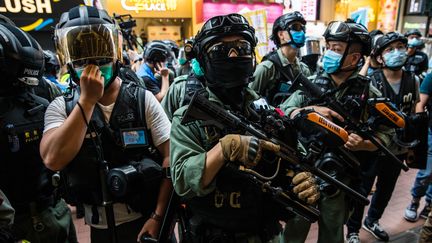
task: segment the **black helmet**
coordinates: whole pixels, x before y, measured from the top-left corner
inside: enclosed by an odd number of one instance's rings
[[[57,52],[61,66],[67,65],[70,73],[75,82],[79,82],[77,74],[72,64],[77,63],[91,59],[94,60],[101,60],[106,64],[110,59],[114,63],[111,75],[109,80],[105,80],[105,89],[117,76],[120,62],[122,61],[122,45],[120,36],[121,34],[114,20],[110,17],[106,11],[89,6],[77,6],[62,14],[59,22],[55,28],[54,38]]]
[[[375,57],[380,55],[387,46],[394,42],[399,41],[406,45],[407,45],[407,38],[398,32],[389,32],[382,36],[377,39],[373,49],[372,51],[372,55],[375,56]]]
[[[349,19],[345,22],[339,21],[334,21],[329,24],[323,35],[326,41],[340,41],[345,42],[349,44],[356,43],[360,43],[362,46],[362,55],[369,55],[371,48],[371,38],[366,27]]]
[[[384,35],[384,34],[381,30],[377,29],[370,31],[369,34],[371,38],[373,38],[378,35]]]
[[[245,17],[239,14],[233,13],[227,15],[217,16],[213,17],[206,21],[201,29],[195,37],[193,45],[194,56],[199,62],[201,66],[204,66],[203,62],[204,52],[205,48],[207,47],[218,39],[225,36],[236,35],[240,35],[247,41],[251,44],[253,50],[257,44],[257,40],[255,36],[255,30],[249,23]]]
[[[48,74],[55,74],[59,71],[60,67],[56,54],[50,50],[44,50],[45,69],[45,73]]]
[[[8,83],[2,84],[2,88],[9,88],[19,83],[18,81],[28,85],[38,85],[39,80],[42,76],[44,68],[44,57],[43,50],[33,37],[15,26],[8,24],[4,22],[0,22],[0,73]]]
[[[179,47],[175,41],[171,40],[165,40],[163,41],[165,44],[169,49],[170,50],[174,53],[175,58],[178,58],[179,50],[180,50]]]
[[[1,14],[0,15],[0,23],[3,23],[8,24],[14,26],[16,26],[14,22],[7,17]]]
[[[374,30],[370,32],[369,32],[371,39],[371,41],[372,51],[375,46],[376,44],[376,42],[379,38],[380,37],[384,35],[384,34],[381,30],[378,29]]]
[[[422,37],[422,33],[417,29],[412,29],[408,31],[404,34],[405,37],[409,37],[411,35],[416,35],[420,37]]]
[[[89,25],[102,24],[115,24],[115,22],[108,14],[105,10],[104,10],[89,6],[77,6],[69,10],[69,11],[62,14],[58,23],[55,28],[58,29],[69,27]]]
[[[169,53],[169,48],[165,43],[161,41],[156,40],[151,42],[150,42],[146,45],[143,53],[143,57],[147,62],[152,63],[158,62],[162,62],[166,61],[166,60],[170,54]]]
[[[273,25],[272,32],[270,39],[275,43],[278,48],[281,44],[278,37],[278,32],[284,30],[288,30],[289,25],[294,22],[299,22],[303,25],[306,25],[306,21],[301,13],[297,11],[293,11],[295,12],[288,13],[281,16],[276,19]]]

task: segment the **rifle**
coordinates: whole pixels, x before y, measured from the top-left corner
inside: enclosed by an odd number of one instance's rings
[[[372,134],[371,124],[362,122],[349,113],[343,106],[340,101],[336,99],[334,95],[329,92],[325,92],[323,91],[309,80],[300,72],[295,79],[293,83],[299,85],[297,84],[302,84],[304,88],[304,91],[324,102],[329,108],[338,113],[344,118],[344,121],[349,128],[350,129],[354,130],[356,134],[367,140],[369,140],[377,147],[379,151],[383,153],[399,166],[405,171],[407,171],[410,169],[401,161],[387,148],[378,141]],[[392,113],[391,117],[395,117],[397,115]],[[383,109],[387,112],[391,111],[388,109]]]
[[[245,119],[237,116],[208,100],[201,89],[201,91],[196,91],[191,100],[188,108],[181,122],[183,124],[198,120],[209,121],[220,126],[240,130],[257,138],[269,141],[280,146],[280,151],[275,155],[294,166],[298,166],[301,170],[310,172],[328,183],[333,185],[343,191],[356,200],[365,205],[369,205],[369,200],[349,187],[313,165],[317,154],[311,149],[307,155],[305,156],[301,154],[281,140],[273,136],[269,136],[256,127],[260,127]],[[297,203],[287,198],[287,202],[291,204]],[[292,208],[295,213],[299,213],[301,215],[295,208]]]

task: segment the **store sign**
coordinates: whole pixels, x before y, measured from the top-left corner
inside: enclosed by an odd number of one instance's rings
[[[317,20],[317,10],[318,4],[317,0],[299,0],[297,1],[285,0],[285,8],[286,12],[290,12],[297,11],[301,12],[306,21],[313,21]]]
[[[269,3],[266,4],[262,3],[255,3],[251,4],[245,3],[232,3],[229,1],[222,0],[218,2],[206,1],[203,4],[203,12],[204,22],[212,17],[220,15],[225,15],[231,13],[237,13],[243,10],[243,9],[256,10],[262,9],[266,10],[267,14],[267,21],[272,24],[277,18],[283,14],[283,4]]]
[[[22,12],[29,13],[52,13],[52,9],[51,0],[4,0],[3,5],[0,4],[0,13],[18,13]]]
[[[268,45],[267,20],[267,14],[266,10],[262,9],[261,10],[257,10],[242,12],[241,14],[246,17],[249,23],[254,27],[255,31],[255,35],[257,38],[258,42],[255,51],[257,62],[260,62],[264,56],[264,55],[268,53]]]
[[[180,26],[149,26],[147,27],[148,39],[149,41],[158,40],[168,40],[166,39],[178,41],[181,40],[181,31]]]
[[[128,11],[133,11],[137,13],[141,11],[175,11],[177,7],[177,3],[176,0],[121,0],[121,4],[124,9]]]
[[[0,13],[11,19],[19,27],[25,31],[31,31],[52,30],[55,25],[58,21],[62,13],[66,12],[73,7],[84,4],[84,0],[4,0],[0,2]],[[94,3],[98,1],[93,0]]]

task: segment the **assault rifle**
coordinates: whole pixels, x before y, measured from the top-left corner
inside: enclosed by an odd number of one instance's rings
[[[335,97],[331,92],[324,92],[318,87],[314,84],[301,73],[299,73],[295,79],[293,83],[298,86],[298,84],[303,85],[304,91],[308,93],[315,98],[316,98],[325,103],[325,105],[342,116],[347,127],[353,131],[364,139],[369,140],[377,147],[379,151],[390,157],[392,161],[402,168],[404,171],[408,171],[409,168],[401,161],[387,148],[378,141],[373,135],[373,131],[370,123],[364,123],[355,117],[350,114],[339,101]],[[383,107],[375,106],[374,109],[379,108],[384,117],[390,118],[388,119],[393,121],[394,123],[398,123],[399,116],[395,113],[388,107],[384,107],[384,103],[380,103]]]
[[[203,91],[203,90],[195,92],[191,100],[188,108],[181,122],[183,125],[196,120],[208,121],[217,126],[238,130],[251,135],[257,138],[269,141],[280,146],[280,150],[276,156],[296,167],[300,168],[301,170],[310,172],[330,184],[345,192],[349,196],[365,205],[369,205],[369,200],[349,187],[313,165],[319,154],[315,153],[311,148],[307,155],[303,155],[294,148],[288,145],[283,141],[275,136],[267,134],[258,128],[260,126],[240,116],[235,115],[214,103],[208,100]],[[305,203],[295,197],[290,197],[278,192],[277,187],[270,192],[276,195],[292,206],[287,208],[302,216]],[[310,209],[309,213],[313,214],[317,213]],[[256,180],[258,185],[264,183]],[[304,207],[298,208],[299,204]]]

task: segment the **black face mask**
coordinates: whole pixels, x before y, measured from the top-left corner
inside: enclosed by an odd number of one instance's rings
[[[205,77],[209,88],[225,105],[230,105],[232,109],[240,111],[242,110],[244,99],[244,89],[249,82],[249,80],[253,73],[254,67],[253,58],[249,57],[229,57],[223,58],[206,59]]]
[[[243,86],[249,82],[249,78],[253,75],[254,68],[253,57],[229,57],[225,58],[210,59],[206,58],[205,66],[205,76],[209,87],[230,89],[236,87]]]

